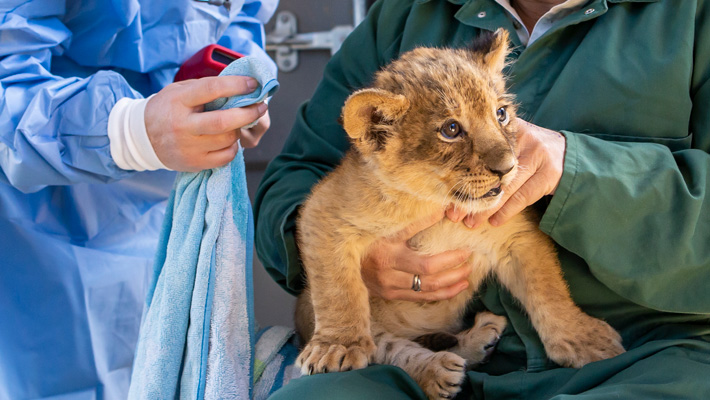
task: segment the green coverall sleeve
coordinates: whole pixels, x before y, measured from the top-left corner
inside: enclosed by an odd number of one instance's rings
[[[614,291],[632,301],[660,311],[691,313],[710,313],[710,166],[710,43],[710,9],[705,1],[699,3],[694,49],[695,55],[690,94],[692,105],[689,132],[692,138],[691,148],[674,150],[660,144],[644,143],[624,143],[602,140],[589,135],[563,131],[567,139],[567,148],[562,179],[539,226],[561,246],[585,259],[594,275]]]
[[[398,32],[395,26],[381,27],[378,21],[405,21],[401,16],[379,19],[383,3],[394,13],[406,13],[410,7],[400,4],[412,1],[391,1],[374,3],[367,17],[350,35],[326,67],[323,78],[310,101],[300,107],[295,124],[280,154],[270,163],[260,184],[255,200],[255,229],[257,253],[269,273],[275,281],[290,293],[295,294],[302,288],[301,268],[295,238],[295,223],[298,207],[305,199],[314,184],[337,165],[350,145],[339,121],[342,106],[350,93],[367,85],[376,71],[388,61],[387,57]]]

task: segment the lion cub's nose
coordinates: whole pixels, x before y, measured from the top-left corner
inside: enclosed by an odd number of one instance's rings
[[[514,151],[508,142],[498,137],[496,140],[484,141],[479,142],[477,148],[478,153],[483,165],[492,173],[497,175],[501,178],[510,172],[515,166],[517,161]]]
[[[516,159],[512,151],[505,149],[496,149],[488,152],[482,157],[488,170],[497,175],[501,178],[510,172],[514,167],[516,163]]]
[[[503,164],[495,166],[496,167],[489,166],[489,170],[493,173],[497,175],[501,178],[511,171],[513,168],[515,164],[514,163],[510,163],[508,164]]]

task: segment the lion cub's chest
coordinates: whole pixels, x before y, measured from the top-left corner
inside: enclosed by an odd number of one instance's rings
[[[462,222],[454,223],[447,219],[444,219],[438,223],[414,236],[408,243],[411,247],[425,254],[437,254],[445,251],[459,249],[467,249],[476,254],[476,258],[495,260],[499,258],[498,254],[511,238],[511,229],[506,226],[499,228],[494,228],[489,225],[474,230],[467,227]],[[517,217],[513,222],[516,226],[525,221],[519,221]]]

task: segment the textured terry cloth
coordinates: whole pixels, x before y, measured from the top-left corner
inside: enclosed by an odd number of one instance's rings
[[[299,353],[293,329],[281,326],[275,326],[262,329],[257,336],[257,341],[255,347],[255,358],[253,376],[254,387],[253,392],[253,398],[257,400],[265,399],[292,379],[301,376],[300,369],[294,365]]]
[[[251,271],[253,236],[253,222],[246,184],[243,156],[241,148],[236,158],[226,166],[194,173],[182,173],[178,175],[168,204],[155,262],[152,285],[149,290],[136,355],[129,394],[129,399],[171,399],[234,398],[245,399],[251,397],[255,339]],[[254,57],[245,57],[232,62],[221,75],[246,75],[254,77],[260,85],[253,93],[213,102],[205,106],[206,111],[223,108],[240,107],[262,101],[278,89],[278,84],[267,66]]]

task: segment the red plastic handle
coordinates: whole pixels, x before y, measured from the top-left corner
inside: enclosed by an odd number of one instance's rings
[[[175,82],[190,79],[195,79],[208,76],[217,76],[228,64],[237,59],[243,57],[243,55],[222,46],[215,44],[204,47],[191,57],[181,66],[174,79]]]

